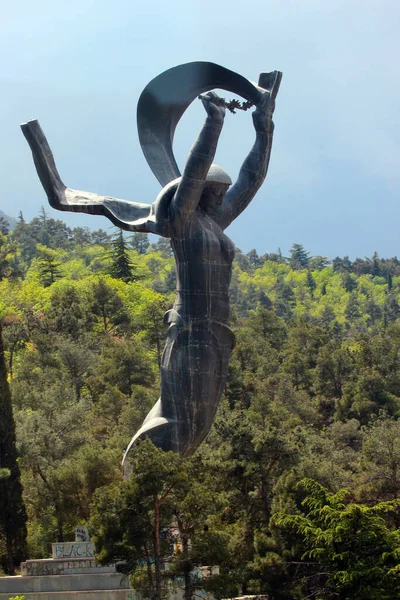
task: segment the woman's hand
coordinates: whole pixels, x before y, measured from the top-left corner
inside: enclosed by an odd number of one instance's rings
[[[224,120],[226,110],[225,109],[225,101],[214,92],[212,91],[204,95],[199,96],[208,115],[214,121],[218,123],[222,124]]]
[[[256,109],[252,114],[253,121],[254,125],[256,131],[262,133],[272,133],[274,128],[272,117],[275,107],[275,100],[271,96],[270,92],[262,92],[261,101],[257,104]]]

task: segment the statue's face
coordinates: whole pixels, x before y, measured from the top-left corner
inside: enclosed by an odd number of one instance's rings
[[[216,207],[221,205],[223,201],[227,191],[231,187],[227,184],[213,182],[207,182],[204,188],[203,193],[200,200],[200,207],[207,212],[213,213]]]

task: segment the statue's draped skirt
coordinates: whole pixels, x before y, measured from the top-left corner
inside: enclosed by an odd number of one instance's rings
[[[171,450],[178,452],[183,456],[191,454],[208,434],[214,419],[226,382],[230,354],[234,344],[234,334],[226,324],[208,319],[184,320],[174,309],[165,313],[169,327],[161,364],[161,397],[152,412],[153,416],[165,418],[169,423],[147,431],[147,435],[159,447],[166,451]]]

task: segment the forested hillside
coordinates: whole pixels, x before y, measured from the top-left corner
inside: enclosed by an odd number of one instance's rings
[[[361,259],[313,257],[299,244],[294,244],[288,258],[276,253],[237,252],[231,285],[232,327],[236,336],[227,387],[213,430],[192,461],[185,466],[186,484],[177,478],[176,491],[163,525],[174,518],[197,550],[187,560],[186,568],[195,564],[220,564],[221,577],[213,582],[215,595],[267,592],[273,599],[296,598],[395,598],[399,587],[400,525],[396,499],[400,497],[400,261],[396,258],[381,259],[378,255]],[[145,234],[126,235],[68,227],[61,221],[51,219],[44,211],[28,224],[21,215],[13,232],[0,228],[0,312],[9,385],[11,391],[28,529],[28,557],[48,557],[52,541],[72,538],[75,525],[87,523],[97,530],[104,558],[112,554],[109,537],[101,518],[117,523],[108,513],[110,493],[115,500],[122,476],[120,466],[123,450],[158,397],[158,370],[165,333],[163,314],[173,303],[175,281],[174,262],[167,239],[151,245]],[[0,554],[5,554],[0,521]]]

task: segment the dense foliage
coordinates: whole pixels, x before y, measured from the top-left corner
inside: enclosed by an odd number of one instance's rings
[[[176,459],[168,458],[175,485],[165,491],[157,453],[149,449],[143,464],[153,464],[154,477],[139,485],[141,470],[123,485],[120,467],[122,452],[158,396],[158,370],[165,333],[162,314],[173,303],[175,280],[174,262],[167,239],[152,244],[144,234],[110,236],[102,230],[72,229],[43,212],[28,224],[21,214],[14,231],[0,233],[0,308],[28,524],[28,547],[31,558],[48,556],[52,540],[71,538],[75,525],[91,522],[103,560],[113,556],[146,568],[146,551],[154,560],[154,515],[158,513],[160,532],[173,521],[183,540],[170,562],[170,572],[185,581],[188,599],[198,585],[190,573],[202,565],[219,565],[220,575],[203,582],[218,598],[240,593],[268,593],[271,599],[389,598],[387,590],[399,587],[399,520],[397,499],[400,495],[400,260],[382,259],[376,254],[370,259],[311,257],[301,244],[294,244],[287,259],[280,251],[259,256],[254,250],[246,254],[237,251],[231,286],[232,324],[236,337],[226,390],[213,430],[192,461],[176,466]],[[374,589],[367,573],[374,564]],[[153,504],[168,491],[160,508]]]
[[[0,326],[0,508],[0,549],[3,568],[10,574],[14,574],[16,564],[26,557],[26,514],[22,496],[22,489],[16,447],[16,438],[11,399],[5,361],[1,323]]]

